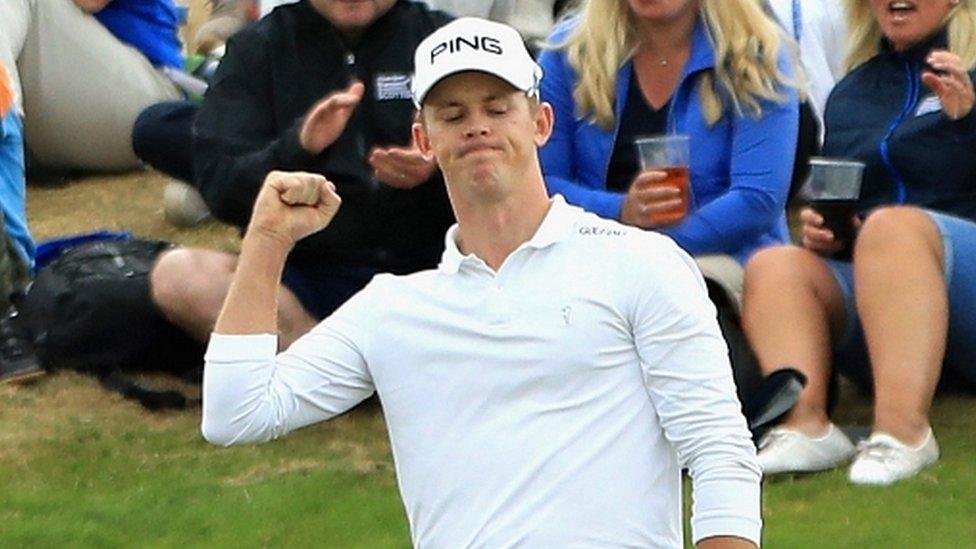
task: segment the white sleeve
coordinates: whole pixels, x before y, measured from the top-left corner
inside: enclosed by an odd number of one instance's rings
[[[349,302],[290,346],[288,350],[276,356],[277,337],[271,334],[249,335],[232,335],[212,334],[206,354],[203,384],[203,409],[201,430],[205,439],[213,444],[226,445],[268,441],[305,426],[329,419],[346,411],[372,394],[374,389],[362,350],[366,332],[360,327],[369,324],[355,317],[365,309]]]
[[[829,68],[835,82],[840,80],[844,75],[844,60],[849,45],[850,37],[846,8],[841,0],[825,0],[821,8],[824,13],[824,20],[821,24],[824,26],[823,35],[825,55]]]
[[[688,469],[693,482],[692,535],[695,543],[704,538],[721,535],[742,537],[759,544],[761,531],[760,487],[761,473],[752,441],[735,392],[727,348],[718,326],[714,307],[708,299],[703,279],[689,256],[675,246],[655,248],[654,258],[644,256],[644,266],[632,266],[630,284],[635,301],[631,307],[631,318],[637,350],[641,358],[646,388],[667,437],[677,452],[679,463]]]

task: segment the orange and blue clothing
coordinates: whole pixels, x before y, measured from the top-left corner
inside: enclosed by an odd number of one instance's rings
[[[13,91],[5,68],[0,64],[0,207],[2,211],[4,228],[26,264],[33,267],[35,246],[27,227],[23,127],[21,118],[13,107]]]

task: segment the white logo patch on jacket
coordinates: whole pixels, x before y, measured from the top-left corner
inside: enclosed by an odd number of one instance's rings
[[[376,97],[377,101],[398,100],[411,100],[410,84],[411,78],[408,74],[388,74],[378,74],[375,81]]]
[[[919,117],[924,115],[942,111],[942,106],[941,101],[938,95],[934,94],[927,96],[920,101],[915,113],[915,117]]]

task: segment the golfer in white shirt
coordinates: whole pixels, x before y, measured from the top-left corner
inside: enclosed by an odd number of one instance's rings
[[[203,436],[221,445],[266,441],[342,413],[377,391],[382,402],[413,545],[423,548],[682,547],[681,468],[687,468],[693,480],[692,536],[699,547],[752,547],[760,541],[760,469],[734,390],[725,346],[701,277],[692,261],[666,237],[624,227],[547,196],[536,153],[554,126],[551,108],[538,102],[539,70],[513,28],[468,17],[443,27],[418,46],[413,92],[422,114],[413,131],[420,150],[436,158],[443,172],[458,222],[448,233],[439,268],[406,276],[382,275],[287,350],[277,355],[276,295],[284,260],[295,241],[326,227],[341,204],[332,184],[318,174],[271,173],[259,194],[231,289],[210,341],[204,379]]]

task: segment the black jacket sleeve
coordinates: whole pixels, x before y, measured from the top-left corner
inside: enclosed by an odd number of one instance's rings
[[[302,118],[283,124],[277,123],[272,103],[272,86],[269,54],[270,50],[258,34],[244,32],[229,41],[225,55],[207,93],[194,127],[194,168],[198,186],[208,206],[217,218],[243,228],[248,223],[256,196],[266,175],[274,169],[307,170],[313,165],[315,158],[300,147],[299,136]],[[286,128],[283,132],[275,133],[280,126]]]

